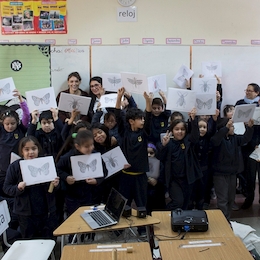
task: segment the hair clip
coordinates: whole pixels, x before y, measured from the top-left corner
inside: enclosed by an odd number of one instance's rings
[[[77,135],[77,133],[73,133],[72,136],[73,139],[75,139]]]

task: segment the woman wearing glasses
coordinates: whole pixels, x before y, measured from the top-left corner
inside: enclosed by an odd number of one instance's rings
[[[244,171],[244,176],[246,180],[246,198],[241,208],[244,209],[250,208],[254,200],[256,175],[256,172],[258,172],[258,180],[260,176],[260,162],[253,159],[249,158],[249,155],[259,146],[260,142],[260,125],[254,125],[254,132],[253,136],[251,140],[247,145],[242,147],[242,151],[244,159],[245,170]],[[245,90],[245,97],[242,99],[237,101],[235,105],[252,104],[256,104],[257,107],[260,103],[260,96],[259,98],[260,88],[256,83],[250,83]],[[260,193],[260,189],[258,192]]]
[[[85,91],[79,88],[81,81],[81,77],[78,72],[73,72],[69,74],[67,80],[68,85],[68,89],[60,92],[56,99],[58,105],[60,97],[60,96],[62,92],[71,94],[76,95],[89,97],[89,94]],[[72,115],[68,112],[63,111],[59,111],[59,118],[64,122],[70,121],[69,120]],[[76,118],[74,120],[75,125],[79,120],[88,121],[90,122],[90,120],[89,116],[83,115],[78,114]]]

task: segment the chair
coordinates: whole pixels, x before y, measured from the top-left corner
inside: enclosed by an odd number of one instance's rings
[[[8,210],[7,202],[4,200],[0,202],[0,234],[3,234],[3,240],[5,244],[9,249],[2,258],[2,260],[35,260],[33,259],[42,260],[47,260],[51,256],[51,260],[55,260],[55,255],[54,257],[53,249],[55,245],[55,241],[50,239],[45,239],[23,240],[16,240],[12,245],[8,244],[6,231],[11,218],[10,217],[9,208]]]

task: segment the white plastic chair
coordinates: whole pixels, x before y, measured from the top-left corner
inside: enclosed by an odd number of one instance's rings
[[[51,260],[55,260],[55,255],[54,257],[53,249],[55,245],[55,241],[50,239],[45,239],[23,240],[17,240],[11,245],[8,243],[7,238],[6,231],[8,227],[8,223],[10,222],[10,215],[6,200],[0,201],[0,234],[3,234],[3,240],[5,244],[9,249],[2,258],[2,260],[36,260],[34,259],[41,260],[47,260],[51,256]]]

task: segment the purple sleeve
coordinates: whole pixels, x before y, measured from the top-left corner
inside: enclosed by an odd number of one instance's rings
[[[27,128],[29,124],[30,120],[30,115],[28,107],[26,102],[24,101],[20,103],[20,106],[23,112],[22,121],[23,126]]]

